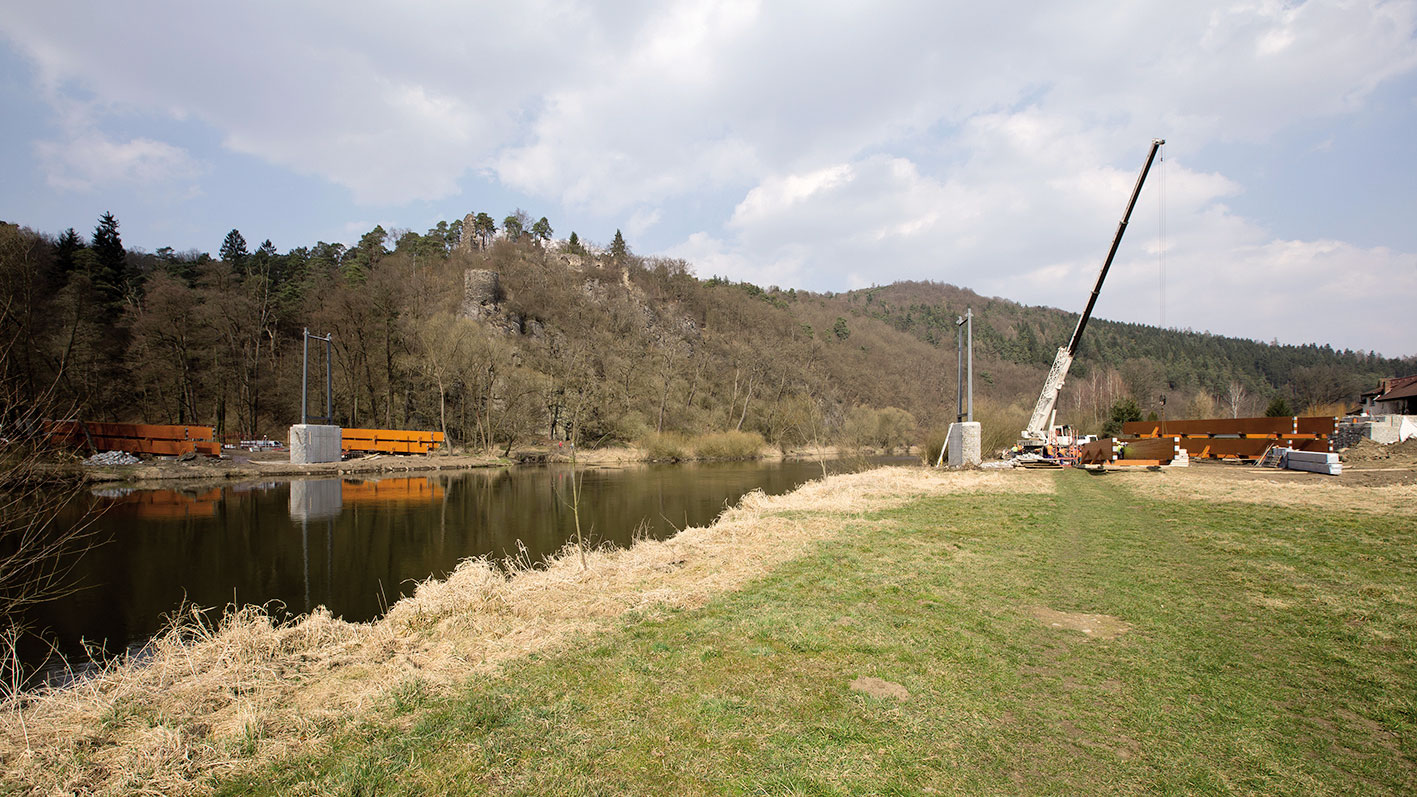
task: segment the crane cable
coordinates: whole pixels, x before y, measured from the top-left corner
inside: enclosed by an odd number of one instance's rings
[[[1158,155],[1160,166],[1158,176],[1158,234],[1159,240],[1158,249],[1159,271],[1159,328],[1166,329],[1165,268],[1166,244],[1166,201],[1165,158],[1164,143]]]

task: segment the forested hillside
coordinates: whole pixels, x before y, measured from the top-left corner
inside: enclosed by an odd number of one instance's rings
[[[89,239],[70,229],[54,237],[9,224],[0,225],[0,422],[8,424],[37,405],[55,417],[214,425],[225,437],[282,437],[299,415],[302,329],[332,334],[335,422],[347,426],[445,429],[455,444],[503,450],[550,439],[596,444],[640,441],[659,433],[756,432],[782,446],[814,441],[890,445],[953,419],[955,408],[955,317],[969,305],[975,312],[976,414],[1012,435],[1034,401],[1054,352],[1072,330],[1075,314],[980,297],[956,286],[910,282],[831,296],[694,277],[691,263],[635,256],[618,232],[606,248],[588,246],[574,233],[559,242],[545,217],[535,222],[519,211],[497,225],[486,212],[417,232],[373,229],[352,247],[322,242],[281,253],[268,241],[251,251],[241,233],[233,229],[214,257],[201,252],[125,251],[114,218],[106,213]],[[1094,320],[1060,401],[1060,418],[1091,428],[1125,395],[1171,415],[1256,414],[1276,395],[1301,407],[1349,400],[1379,377],[1417,370],[1413,363],[1314,346],[1286,346]],[[312,371],[323,376],[322,345],[312,347]]]

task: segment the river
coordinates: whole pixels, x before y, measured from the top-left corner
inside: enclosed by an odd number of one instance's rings
[[[372,478],[314,479],[144,490],[106,489],[82,497],[67,508],[61,523],[92,522],[96,545],[81,556],[70,576],[73,594],[32,607],[21,619],[71,661],[83,659],[86,645],[110,655],[141,647],[185,603],[218,612],[229,605],[260,604],[283,617],[322,607],[352,622],[373,619],[421,580],[445,576],[465,557],[522,558],[536,563],[574,540],[570,469],[567,465],[474,470]],[[751,490],[780,494],[823,474],[817,462],[783,461],[632,466],[581,470],[580,522],[590,544],[627,546],[638,536],[664,538],[685,527],[705,525]],[[55,672],[55,656],[44,664],[45,651],[33,635],[21,654],[27,665]],[[842,463],[827,463],[834,472],[852,467]]]

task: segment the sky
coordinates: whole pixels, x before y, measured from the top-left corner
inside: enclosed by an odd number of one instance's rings
[[[499,220],[517,209],[549,219],[556,233],[605,245],[619,228],[636,254],[684,258],[696,274],[819,291],[842,291],[905,279],[948,282],[994,297],[1081,311],[1153,138],[1165,138],[1095,312],[1098,317],[1287,343],[1320,343],[1402,357],[1417,353],[1417,2],[1024,2],[1007,6],[973,2],[755,2],[744,0],[449,2],[82,2],[15,0],[0,18],[0,218],[55,235],[69,226],[87,234],[111,210],[128,248],[216,251],[228,230],[238,228],[252,247],[269,238],[281,252],[321,240],[352,243],[375,226],[419,231],[482,210]]]

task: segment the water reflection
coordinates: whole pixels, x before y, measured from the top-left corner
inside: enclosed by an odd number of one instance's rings
[[[521,555],[537,561],[560,550],[575,533],[569,500],[572,471],[566,467],[538,467],[375,479],[320,479],[95,495],[74,513],[102,508],[98,522],[110,542],[84,556],[75,573],[85,589],[70,597],[33,608],[27,618],[33,628],[51,633],[64,653],[79,652],[85,639],[112,653],[146,640],[183,601],[217,609],[231,603],[266,604],[278,611],[305,612],[322,605],[351,621],[372,619],[420,580],[446,575],[462,559],[479,555],[499,559]],[[685,526],[705,524],[752,488],[778,494],[822,473],[816,463],[732,463],[584,470],[581,521],[594,544],[629,545],[637,531],[662,538]]]
[[[106,512],[121,515],[126,514],[139,519],[178,519],[194,517],[213,517],[224,492],[220,487],[198,492],[193,492],[165,489],[127,492],[114,497],[105,508]]]

